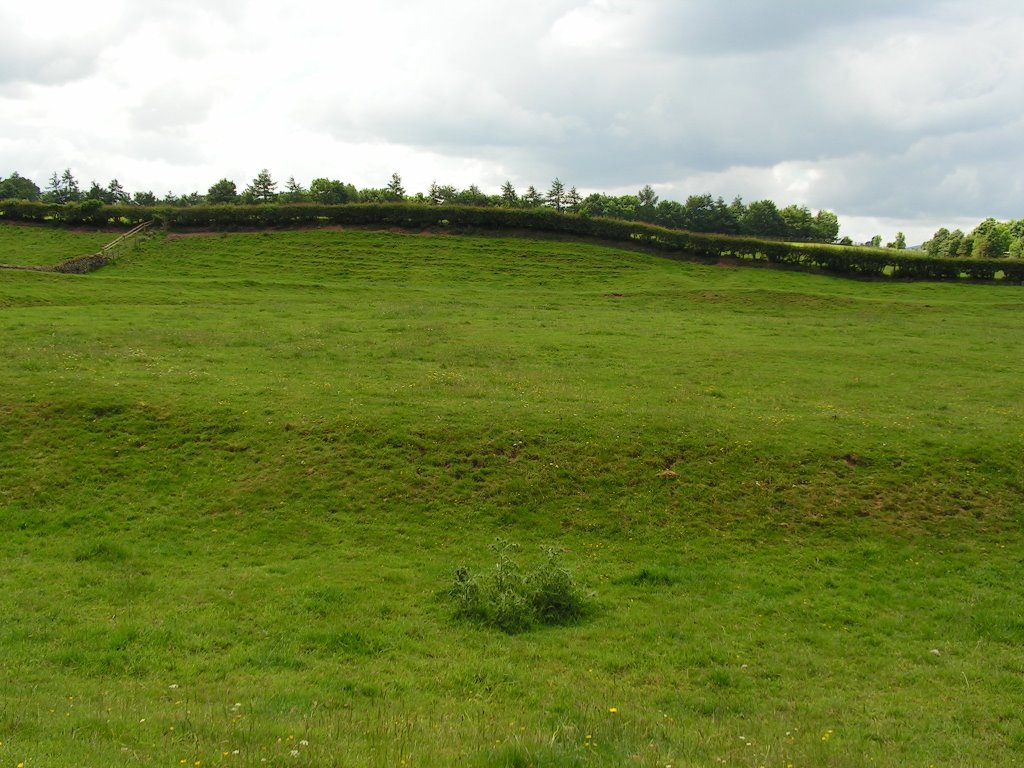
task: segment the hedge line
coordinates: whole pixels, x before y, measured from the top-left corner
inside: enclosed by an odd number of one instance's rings
[[[334,225],[351,226],[369,225],[415,229],[446,227],[455,230],[522,230],[561,234],[636,244],[673,256],[715,260],[726,258],[812,268],[850,276],[948,280],[961,279],[1024,281],[1024,259],[943,259],[894,250],[815,244],[798,244],[729,235],[719,235],[672,230],[644,223],[564,214],[542,208],[523,209],[467,206],[436,206],[401,203],[330,205],[307,204],[170,207],[110,206],[87,203],[62,205],[6,200],[0,202],[0,220],[83,226],[133,226],[149,220],[168,229],[259,229]]]

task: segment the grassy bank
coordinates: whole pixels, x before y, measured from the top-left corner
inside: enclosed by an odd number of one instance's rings
[[[6,264],[24,266],[52,266],[78,256],[94,253],[118,236],[119,232],[89,231],[78,231],[38,225],[7,225],[0,225],[0,264]]]
[[[0,329],[6,350],[0,381],[0,526],[8,556],[0,577],[0,761],[13,765],[576,765],[705,766],[1013,765],[1024,747],[1022,550],[1024,293],[1011,286],[857,283],[804,274],[699,266],[584,244],[509,239],[314,231],[157,238],[92,276],[0,272]],[[580,624],[511,636],[455,620],[446,593],[455,566],[491,567],[495,536],[519,542],[523,561],[539,561],[543,544],[557,545],[598,608]]]

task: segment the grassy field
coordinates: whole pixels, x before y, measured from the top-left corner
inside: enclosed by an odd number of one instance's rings
[[[326,231],[154,238],[109,268],[84,276],[0,271],[0,527],[5,555],[0,584],[0,766],[730,766],[1010,766],[1024,755],[1024,378],[1024,289],[1010,286],[855,282],[767,269],[707,267],[572,242]],[[510,635],[456,620],[447,593],[455,566],[490,569],[496,536],[519,544],[523,562],[537,562],[543,545],[557,545],[597,608],[576,625]],[[0,237],[48,264],[96,248],[90,236],[4,226]]]

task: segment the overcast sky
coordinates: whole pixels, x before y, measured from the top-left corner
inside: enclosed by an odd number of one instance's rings
[[[83,186],[117,177],[129,191],[202,192],[223,176],[243,187],[264,167],[282,184],[291,175],[304,185],[320,175],[364,186],[382,186],[398,171],[410,192],[426,191],[432,181],[495,192],[503,181],[545,190],[555,176],[584,192],[633,193],[649,182],[662,197],[684,201],[691,193],[795,203],[837,211],[844,233],[859,241],[904,230],[913,245],[941,226],[971,228],[985,217],[1024,218],[1024,4],[1018,0],[382,0],[272,0],[51,0],[37,5],[0,0],[0,177],[16,171],[44,186],[52,173],[70,167]]]

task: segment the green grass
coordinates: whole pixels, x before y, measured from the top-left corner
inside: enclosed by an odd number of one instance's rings
[[[655,766],[1005,766],[1024,752],[1024,627],[1022,499],[1024,292],[1011,286],[867,283],[770,270],[705,267],[566,241],[315,231],[153,239],[109,267],[87,276],[0,272],[0,528],[6,556],[0,574],[0,765],[48,765]],[[543,545],[561,546],[578,582],[595,596],[595,610],[580,623],[510,636],[456,619],[447,593],[455,566],[489,569],[499,535],[539,564]]]
[[[68,230],[56,227],[25,225],[0,224],[0,264],[24,266],[54,266],[72,258],[97,252],[105,245],[118,237],[121,232],[111,231]]]

